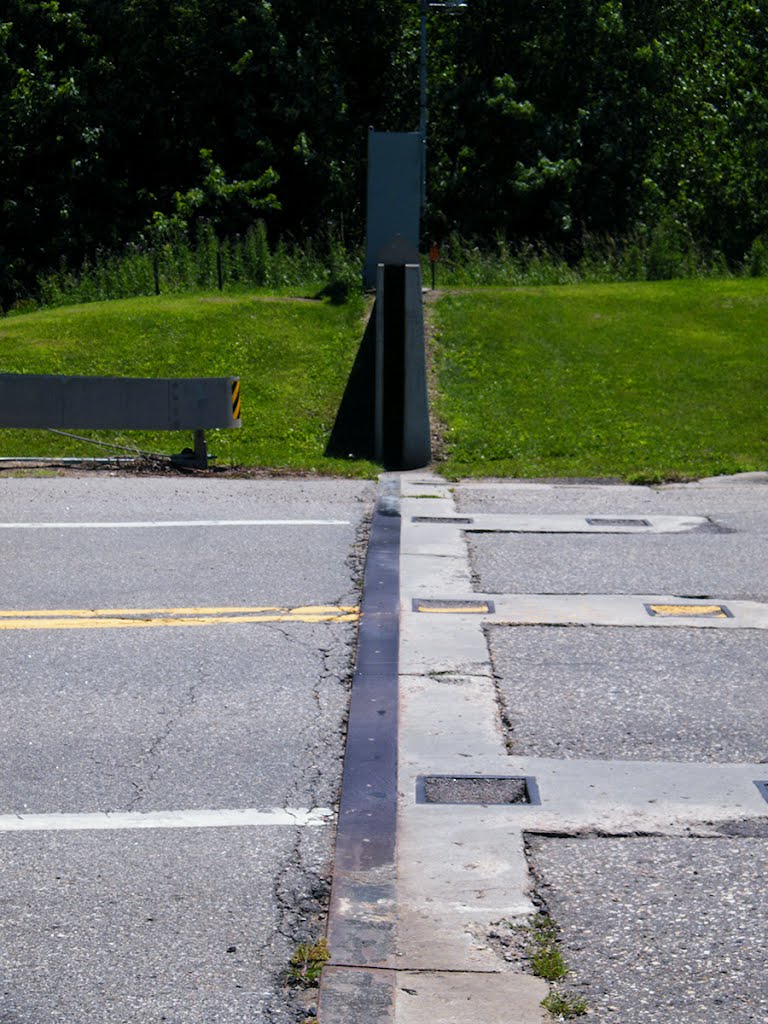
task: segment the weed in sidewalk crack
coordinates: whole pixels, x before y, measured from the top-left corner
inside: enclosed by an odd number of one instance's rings
[[[561,993],[553,989],[540,1004],[546,1009],[558,1020],[566,1020],[585,1015],[588,1011],[588,1004],[584,998]]]
[[[330,953],[326,938],[321,938],[313,943],[303,943],[299,944],[290,961],[288,969],[288,978],[290,982],[304,988],[317,986],[323,968],[330,958]]]
[[[530,935],[530,944],[528,953],[532,971],[536,976],[548,981],[557,981],[564,977],[568,972],[559,947],[558,929],[555,923],[548,915],[538,914],[532,918],[529,925]]]
[[[550,983],[551,989],[541,1004],[557,1020],[568,1020],[588,1014],[588,1004],[584,998],[562,989],[560,985],[570,972],[560,949],[560,928],[548,913],[541,911],[528,918],[526,923],[501,922],[493,927],[489,935],[492,944],[507,962],[523,962],[534,976]]]

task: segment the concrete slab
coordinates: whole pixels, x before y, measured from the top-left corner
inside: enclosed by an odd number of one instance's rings
[[[497,710],[495,683],[490,676],[447,675],[435,677],[419,676],[400,676],[400,724],[399,747],[401,757],[415,756],[428,762],[433,757],[458,757],[470,758],[480,755],[502,755],[504,751],[504,739]]]
[[[457,971],[499,971],[502,966],[495,952],[484,938],[491,923],[503,919],[521,919],[534,912],[528,893],[530,887],[528,869],[523,850],[523,833],[510,819],[474,808],[474,815],[434,806],[425,809],[417,808],[403,814],[398,833],[398,922],[397,953],[393,965],[411,969]]]
[[[455,558],[442,555],[429,555],[413,554],[401,564],[401,586],[403,591],[415,596],[431,596],[434,592],[445,596],[470,594],[472,589],[472,582],[468,564],[465,558]]]
[[[479,616],[422,614],[408,612],[408,605],[402,615],[400,637],[400,674],[411,676],[444,673],[473,676],[491,675],[487,646],[483,630],[483,618]],[[410,602],[411,594],[405,599]]]
[[[662,628],[768,629],[768,604],[722,597],[718,595],[703,599],[685,598],[668,592],[652,594],[527,594],[499,595],[492,593],[474,593],[467,598],[494,602],[494,612],[485,616],[486,623],[514,625],[565,625],[628,626]],[[719,604],[724,604],[728,612],[713,614],[710,609]],[[654,612],[654,606],[659,606],[659,613]]]
[[[401,805],[416,804],[418,777],[423,774],[534,777],[539,791],[540,804],[453,806],[421,804],[408,813],[412,827],[435,833],[444,830],[463,829],[470,832],[508,828],[539,832],[580,832],[600,830],[611,833],[640,832],[678,833],[700,824],[702,833],[717,834],[718,824],[736,819],[765,820],[766,802],[754,782],[768,778],[765,764],[703,764],[626,761],[600,761],[512,757],[475,757],[471,758],[403,759],[400,769]]]
[[[455,527],[469,533],[517,533],[638,534],[655,534],[684,533],[703,530],[716,531],[719,527],[706,517],[700,516],[622,514],[618,512],[611,515],[567,514],[509,514],[473,513],[462,516],[454,511],[449,512],[421,511],[412,519],[415,542],[428,543],[430,535],[440,527]],[[425,521],[430,519],[455,520],[440,523]]]
[[[539,979],[517,974],[481,974],[436,972],[432,973],[398,972],[396,995],[396,1024],[434,1024],[438,1019],[441,1024],[543,1024],[552,1019],[540,1005],[548,990],[547,984]]]

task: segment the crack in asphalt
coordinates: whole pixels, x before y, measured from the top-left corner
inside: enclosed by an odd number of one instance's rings
[[[127,811],[134,811],[144,798],[146,791],[160,772],[161,764],[159,753],[170,737],[176,730],[181,722],[197,705],[199,682],[192,682],[186,689],[173,716],[168,718],[162,731],[158,733],[150,743],[147,749],[133,768],[140,768],[149,764],[149,769],[141,782],[132,779],[128,781],[134,790],[134,794],[127,803]]]

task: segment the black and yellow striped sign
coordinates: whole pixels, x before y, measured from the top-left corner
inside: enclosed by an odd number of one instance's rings
[[[240,419],[241,410],[240,387],[240,379],[238,378],[233,379],[231,387],[232,391],[232,411],[233,419],[237,420]]]

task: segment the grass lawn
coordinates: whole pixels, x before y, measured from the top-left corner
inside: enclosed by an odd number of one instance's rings
[[[768,469],[768,281],[740,279],[478,290],[444,295],[434,306],[439,415],[445,425],[445,462],[439,469],[453,478],[468,475],[532,477],[618,477],[631,481],[656,481]]]
[[[290,300],[272,296],[211,294],[194,296],[164,296],[70,306],[0,320],[0,372],[162,377],[167,376],[241,376],[243,429],[207,432],[209,447],[219,466],[255,466],[372,476],[379,470],[372,463],[325,459],[323,454],[362,334],[364,309],[361,300],[337,307],[325,301]],[[0,455],[106,455],[107,451],[48,432],[0,429]],[[152,451],[171,453],[191,444],[192,433],[102,432],[87,436]]]

